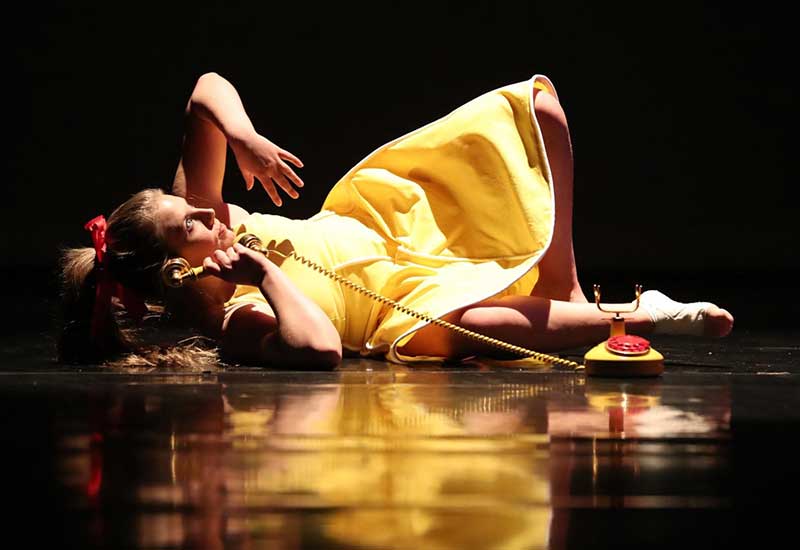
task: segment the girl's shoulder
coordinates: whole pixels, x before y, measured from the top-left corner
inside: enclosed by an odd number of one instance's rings
[[[231,203],[226,203],[228,210],[230,221],[230,226],[234,227],[243,222],[250,214],[248,211],[238,205]]]
[[[240,206],[233,203],[224,203],[222,209],[218,208],[215,208],[218,217],[231,228],[235,228],[244,221],[250,214],[249,212]]]

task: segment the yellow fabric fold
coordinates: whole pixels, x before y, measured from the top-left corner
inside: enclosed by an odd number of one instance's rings
[[[491,91],[463,105],[446,116],[378,148],[345,174],[330,191],[319,214],[306,220],[290,220],[275,215],[253,214],[244,221],[243,228],[260,236],[264,242],[287,240],[298,253],[410,308],[435,317],[497,295],[530,294],[539,275],[536,265],[550,244],[554,220],[552,181],[542,138],[533,110],[533,88],[556,94],[548,78],[537,75],[528,80]],[[290,259],[280,266],[330,317],[341,335],[344,347],[365,354],[381,354],[391,361],[402,362],[427,358],[401,356],[396,350],[425,324],[405,314],[377,303]],[[229,304],[263,299],[257,288],[240,286]]]

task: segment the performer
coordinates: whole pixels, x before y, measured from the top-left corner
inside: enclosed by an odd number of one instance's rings
[[[157,189],[141,190],[106,218],[99,216],[87,224],[96,246],[66,251],[63,266],[67,317],[59,348],[63,361],[99,360],[131,349],[131,340],[119,331],[112,308],[119,300],[133,318],[142,316],[144,299],[164,299],[167,310],[217,341],[222,354],[236,361],[260,364],[334,366],[348,353],[375,356],[398,362],[508,355],[443,328],[423,322],[342,286],[292,258],[267,257],[233,243],[237,233],[254,233],[266,244],[296,252],[411,309],[517,345],[544,352],[591,344],[608,337],[608,317],[587,301],[580,287],[572,244],[573,160],[567,120],[551,80],[541,75],[485,93],[442,118],[382,146],[359,162],[332,187],[319,213],[302,220],[248,211],[223,199],[223,183],[227,146],[231,148],[249,190],[258,181],[275,205],[282,206],[282,194],[296,199],[305,184],[295,171],[303,162],[255,130],[233,85],[215,72],[199,77],[187,105],[183,153],[169,195]],[[642,293],[640,310],[627,316],[629,333],[645,335],[656,331],[722,338],[732,330],[732,314],[708,302],[679,303],[654,290]],[[214,274],[166,293],[159,276],[164,260],[178,255]]]

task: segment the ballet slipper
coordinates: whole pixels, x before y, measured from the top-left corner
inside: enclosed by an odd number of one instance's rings
[[[696,336],[711,335],[710,332],[718,332],[706,326],[706,321],[710,316],[710,311],[722,311],[715,305],[709,302],[680,303],[655,290],[647,290],[640,295],[640,305],[647,313],[654,324],[654,334],[687,335]]]

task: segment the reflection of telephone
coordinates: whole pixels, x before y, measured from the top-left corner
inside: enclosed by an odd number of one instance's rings
[[[649,381],[639,381],[635,385],[604,379],[596,378],[587,382],[585,389],[585,395],[589,406],[592,410],[607,414],[608,418],[608,429],[610,433],[617,433],[632,432],[640,422],[636,421],[638,415],[657,407],[661,406],[661,382],[656,379]]]
[[[266,256],[277,255],[281,260],[291,257],[312,269],[374,300],[387,305],[412,317],[456,332],[467,337],[520,356],[527,357],[553,365],[559,365],[581,370],[583,366],[573,361],[538,352],[477,333],[448,322],[411,309],[391,299],[366,288],[298,254],[292,249],[284,252],[276,248],[266,248],[259,238],[252,234],[244,233],[236,236],[236,241],[245,246]],[[186,280],[196,280],[206,275],[202,266],[193,267],[183,258],[172,258],[165,262],[161,270],[162,283],[170,287],[181,287]]]
[[[641,285],[636,285],[636,302],[628,309],[604,309],[600,302],[600,285],[594,285],[595,304],[601,311],[615,314],[611,321],[610,335],[609,339],[595,346],[587,352],[584,359],[587,375],[618,377],[647,377],[660,375],[664,371],[663,355],[651,348],[648,340],[640,337],[626,334],[625,325],[625,320],[619,313],[630,313],[638,310],[641,291]]]

